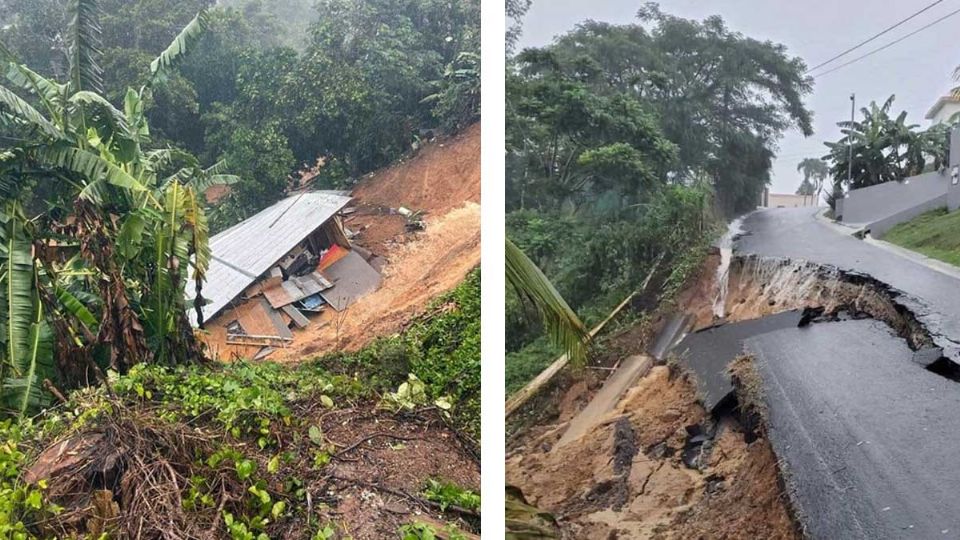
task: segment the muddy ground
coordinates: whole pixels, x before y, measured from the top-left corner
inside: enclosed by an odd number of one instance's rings
[[[308,328],[295,331],[294,346],[273,353],[272,360],[298,360],[307,355],[317,355],[334,351],[352,351],[361,348],[377,337],[396,334],[436,297],[454,288],[480,261],[480,125],[476,124],[452,138],[440,139],[426,145],[412,158],[364,178],[353,191],[356,211],[345,218],[344,226],[357,234],[353,241],[369,250],[384,262],[381,269],[384,279],[380,289],[364,297],[342,313],[326,312],[315,318]],[[406,217],[390,211],[401,206],[420,213],[425,226],[423,230],[408,230]]]
[[[710,418],[698,401],[694,384],[678,370],[664,365],[656,366],[624,395],[615,408],[582,438],[560,447],[555,447],[571,419],[587,404],[621,357],[643,352],[668,312],[663,312],[640,325],[622,329],[604,342],[595,364],[577,373],[566,373],[512,419],[506,467],[507,483],[519,487],[530,503],[556,515],[564,538],[655,538],[659,539],[716,538],[759,538],[792,539],[801,537],[791,516],[774,455],[761,430],[745,430],[737,419],[743,416],[734,409],[718,418]],[[714,324],[712,308],[716,292],[717,253],[711,255],[673,303],[694,316],[695,330]],[[745,281],[736,291],[746,295]],[[750,316],[746,309],[732,317]]]

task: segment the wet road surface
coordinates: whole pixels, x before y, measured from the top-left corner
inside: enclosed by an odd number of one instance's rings
[[[960,538],[960,467],[955,466],[960,436],[960,384],[928,371],[911,360],[912,350],[883,323],[872,320],[815,323],[806,327],[776,330],[745,340],[746,349],[754,355],[755,363],[764,383],[770,441],[783,467],[792,501],[811,539],[857,538],[882,539],[919,538]]]
[[[883,323],[871,320],[816,323],[806,327],[779,329],[744,339],[745,348],[753,355],[763,382],[770,440],[784,470],[792,500],[809,535],[817,539],[850,538],[960,538],[960,469],[954,465],[960,446],[960,384],[934,373],[912,360],[913,351]],[[742,221],[743,234],[734,244],[734,253],[800,259],[869,275],[893,288],[897,302],[909,308],[951,360],[960,361],[960,280],[842,233],[815,218],[812,209],[773,209],[757,211]]]
[[[844,270],[868,274],[905,294],[897,299],[912,311],[949,358],[960,362],[960,280],[891,253],[847,234],[842,234],[814,217],[816,211],[810,208],[772,209],[759,210],[747,216],[740,225],[745,234],[734,241],[735,254],[752,254],[799,259],[836,266]]]

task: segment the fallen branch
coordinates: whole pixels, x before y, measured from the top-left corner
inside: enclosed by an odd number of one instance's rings
[[[405,437],[391,434],[384,432],[376,432],[362,438],[356,442],[346,447],[342,450],[331,456],[336,459],[341,459],[342,455],[347,453],[358,447],[364,443],[378,437],[382,437],[405,441],[418,440],[423,440],[419,437]]]
[[[412,495],[403,491],[387,487],[380,484],[375,484],[352,478],[336,475],[331,476],[337,480],[355,484],[361,487],[372,489],[410,500],[419,504],[433,508],[442,512],[447,511],[452,511],[467,517],[478,519],[481,517],[479,512],[455,505],[446,505],[445,510],[441,504],[436,502]]]

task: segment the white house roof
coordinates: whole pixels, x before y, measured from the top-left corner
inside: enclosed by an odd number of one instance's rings
[[[341,192],[316,191],[293,195],[282,200],[242,222],[210,238],[212,258],[201,293],[207,302],[203,307],[203,319],[208,320],[219,312],[310,234],[339,212],[352,199]],[[191,307],[195,293],[189,285],[186,292],[191,320],[196,323],[196,313]]]
[[[941,108],[948,103],[960,103],[960,99],[957,98],[951,95],[941,96],[926,114],[924,118],[929,120],[934,118]]]

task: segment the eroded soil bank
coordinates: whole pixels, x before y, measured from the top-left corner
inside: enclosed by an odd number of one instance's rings
[[[623,330],[603,344],[600,365],[566,374],[531,405],[522,410],[508,435],[507,483],[521,489],[530,503],[556,516],[564,538],[802,538],[775,457],[765,433],[756,384],[745,384],[744,359],[734,377],[738,402],[710,414],[703,409],[692,380],[673,360],[655,367],[622,397],[615,408],[581,438],[562,446],[557,445],[571,419],[587,404],[620,358],[644,352],[667,313],[646,324]],[[754,319],[788,310],[803,309],[818,321],[839,318],[874,318],[887,324],[916,351],[930,348],[934,341],[901,300],[900,293],[867,276],[842,272],[834,268],[783,259],[748,257],[733,257],[723,303],[724,320],[716,320],[719,254],[713,254],[674,302],[676,310],[692,315],[690,332],[720,323]]]

